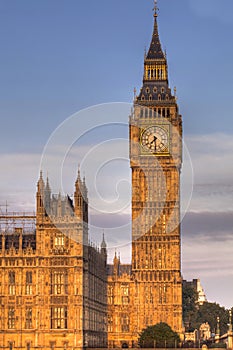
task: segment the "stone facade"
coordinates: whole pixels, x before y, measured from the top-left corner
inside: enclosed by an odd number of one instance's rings
[[[88,207],[87,188],[79,173],[75,185],[74,201],[68,196],[52,195],[48,180],[45,184],[41,173],[37,190],[36,230],[26,234],[23,228],[15,227],[14,232],[2,231],[0,239],[0,284],[1,316],[0,349],[41,349],[45,350],[66,349],[74,350],[86,347],[136,347],[139,335],[143,328],[161,322],[166,322],[178,333],[182,334],[182,282],[180,268],[180,175],[182,159],[182,119],[179,113],[176,99],[168,85],[167,59],[161,48],[157,24],[157,14],[155,8],[153,37],[144,64],[143,85],[139,94],[135,99],[133,112],[130,118],[130,161],[132,172],[132,264],[123,265],[115,254],[113,264],[107,266],[107,248],[104,239],[99,252],[88,244]]]
[[[0,258],[0,288],[1,310],[0,322],[1,326],[0,339],[0,349],[50,349],[80,349],[84,347],[107,347],[107,316],[106,295],[107,291],[106,270],[106,248],[104,243],[100,252],[88,244],[88,208],[87,189],[79,174],[75,185],[74,204],[69,197],[63,198],[59,195],[55,196],[51,194],[49,183],[45,185],[41,174],[38,184],[37,195],[36,231],[29,234],[24,232],[23,228],[15,228],[10,234],[6,229],[1,233]]]

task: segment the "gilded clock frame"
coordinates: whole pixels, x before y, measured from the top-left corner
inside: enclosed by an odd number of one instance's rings
[[[166,156],[170,155],[170,141],[171,137],[170,132],[170,125],[168,124],[160,123],[150,123],[140,126],[140,155],[151,156]],[[167,147],[167,151],[159,152],[154,152],[150,151],[143,146],[142,143],[142,139],[143,135],[146,130],[147,129],[151,127],[158,127],[162,129],[166,132],[168,140]]]

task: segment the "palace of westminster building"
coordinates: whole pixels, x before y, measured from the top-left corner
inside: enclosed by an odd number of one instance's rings
[[[42,172],[38,180],[36,198],[36,225],[33,231],[24,223],[32,219],[23,213],[14,218],[9,213],[1,214],[1,220],[0,243],[0,349],[49,350],[73,350],[89,348],[137,347],[139,334],[145,327],[161,322],[167,322],[175,332],[182,333],[182,283],[180,261],[180,174],[182,159],[182,119],[179,113],[176,98],[171,92],[168,82],[168,69],[166,56],[162,50],[158,32],[157,19],[157,10],[155,6],[153,35],[149,49],[145,56],[143,84],[139,94],[134,101],[134,108],[129,122],[130,164],[132,172],[132,255],[131,264],[121,264],[120,259],[115,255],[112,266],[107,264],[107,247],[104,237],[99,250],[88,243],[88,199],[86,183],[78,171],[73,198],[52,194],[48,179],[44,181]],[[9,219],[14,221],[14,230],[7,226]]]

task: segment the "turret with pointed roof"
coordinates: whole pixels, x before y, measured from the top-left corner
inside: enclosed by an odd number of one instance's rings
[[[107,244],[106,244],[104,232],[103,231],[103,236],[101,244],[101,253],[104,257],[106,265],[107,263]]]
[[[47,175],[47,177],[46,184],[44,192],[44,194],[45,208],[48,215],[50,211],[51,197],[51,190],[49,182],[49,179]]]
[[[37,188],[36,201],[37,215],[41,216],[42,214],[43,216],[45,211],[44,206],[44,198],[45,184],[43,179],[43,175],[42,171],[40,171],[40,175],[39,179],[37,183]]]

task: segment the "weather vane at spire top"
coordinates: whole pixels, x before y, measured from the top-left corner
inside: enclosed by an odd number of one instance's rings
[[[157,1],[158,0],[154,0],[154,6],[153,10],[154,12],[154,16],[157,17],[158,6]]]

